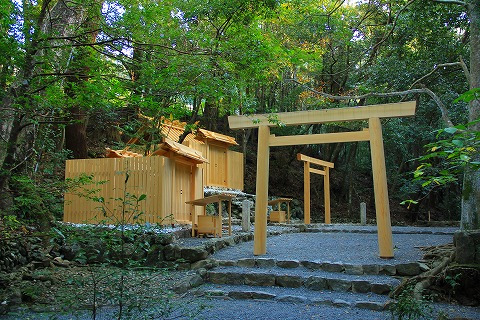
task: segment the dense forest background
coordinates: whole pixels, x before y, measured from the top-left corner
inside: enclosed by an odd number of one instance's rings
[[[122,148],[142,124],[140,114],[154,118],[150,142],[161,138],[155,128],[166,118],[186,121],[192,130],[197,126],[235,136],[246,157],[246,192],[254,194],[257,132],[253,130],[229,131],[227,117],[231,114],[269,113],[417,100],[416,117],[384,120],[383,129],[393,219],[414,221],[418,219],[462,220],[466,227],[478,227],[480,192],[478,141],[478,123],[472,123],[480,114],[480,3],[476,0],[400,1],[372,0],[366,1],[234,0],[100,1],[13,0],[0,2],[0,208],[2,216],[45,221],[62,217],[63,170],[65,159],[103,157],[106,146]],[[374,209],[369,146],[366,142],[272,148],[270,195],[302,197],[302,168],[295,156],[299,152],[336,163],[332,175],[332,211],[350,219],[357,219],[358,203],[365,202]],[[356,122],[273,128],[276,135],[341,132],[361,129],[366,123]],[[322,190],[321,179],[313,179],[312,190],[314,218],[320,219]]]

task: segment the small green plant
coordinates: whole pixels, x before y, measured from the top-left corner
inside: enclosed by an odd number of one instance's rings
[[[451,299],[452,295],[455,295],[456,289],[460,284],[459,282],[459,278],[463,275],[460,273],[456,273],[458,274],[452,275],[453,276],[447,275],[445,278],[445,280],[446,284],[452,289],[448,292],[448,296],[449,300]]]
[[[433,311],[428,302],[422,299],[418,300],[413,296],[413,287],[407,287],[397,298],[397,300],[390,309],[393,320],[408,320],[433,319]]]
[[[22,224],[17,218],[15,215],[6,215],[2,217],[0,217],[0,239],[2,239],[9,238],[13,232],[22,226]]]

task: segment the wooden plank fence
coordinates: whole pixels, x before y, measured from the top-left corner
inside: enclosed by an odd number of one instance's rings
[[[177,163],[173,160],[165,157],[141,157],[137,158],[111,158],[76,160],[67,160],[65,178],[78,178],[81,174],[92,175],[96,184],[86,185],[74,191],[70,191],[65,194],[64,215],[64,221],[76,223],[107,223],[118,224],[124,221],[125,223],[144,222],[165,224],[178,223],[191,223],[192,215],[195,209],[188,205],[185,205],[185,201],[193,200],[199,192],[203,193],[202,168]],[[84,196],[79,196],[78,191],[84,192],[92,192],[91,196],[103,197],[104,202],[94,201]],[[143,194],[147,195],[145,199],[139,202],[136,209],[134,197],[139,197]],[[126,201],[127,214],[122,216],[122,207]],[[142,214],[135,220],[135,216],[141,212]],[[126,182],[127,171],[129,178]]]

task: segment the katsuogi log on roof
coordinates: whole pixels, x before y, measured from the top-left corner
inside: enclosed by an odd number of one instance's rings
[[[182,157],[186,158],[191,161],[197,164],[208,162],[206,158],[204,158],[200,152],[194,149],[178,143],[166,138],[165,138],[163,143],[159,145],[159,149],[153,152],[152,155],[163,155],[168,157],[170,152]]]
[[[142,155],[137,153],[126,150],[115,150],[108,148],[106,148],[106,157],[109,158],[117,158],[136,157],[142,157]]]

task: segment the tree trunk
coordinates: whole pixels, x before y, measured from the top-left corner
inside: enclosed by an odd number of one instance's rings
[[[465,169],[462,194],[461,227],[464,229],[480,229],[480,171],[476,170],[469,166]],[[470,89],[476,88],[480,87],[480,0],[470,0],[467,6],[470,23]],[[469,122],[480,118],[480,101],[477,99],[470,102],[469,107]],[[480,131],[480,123],[477,123],[470,129],[474,131]],[[480,161],[480,154],[477,152],[473,161]]]
[[[75,106],[70,109],[71,115],[71,119],[74,123],[70,124],[65,127],[65,147],[73,152],[73,157],[77,159],[84,159],[88,157],[87,140],[87,136],[86,132],[87,122],[86,112],[77,106]]]
[[[95,42],[97,37],[98,31],[92,31],[97,29],[101,14],[100,9],[101,0],[95,0],[88,3],[79,3],[60,1],[56,2],[50,12],[49,19],[43,29],[48,33],[55,32],[62,37],[68,37],[77,36],[77,39],[86,44]],[[87,135],[86,131],[87,121],[87,113],[84,107],[74,103],[70,108],[70,115],[67,119],[73,122],[65,127],[65,142],[66,148],[72,151],[74,158],[87,158]],[[67,95],[74,101],[77,95],[76,88],[81,88],[83,83],[89,79],[90,68],[86,65],[90,54],[88,47],[79,46],[67,51],[72,57],[68,73],[72,75],[67,77],[64,90]],[[61,48],[57,56],[61,56],[66,54],[65,49]],[[65,44],[61,40],[59,44]]]

